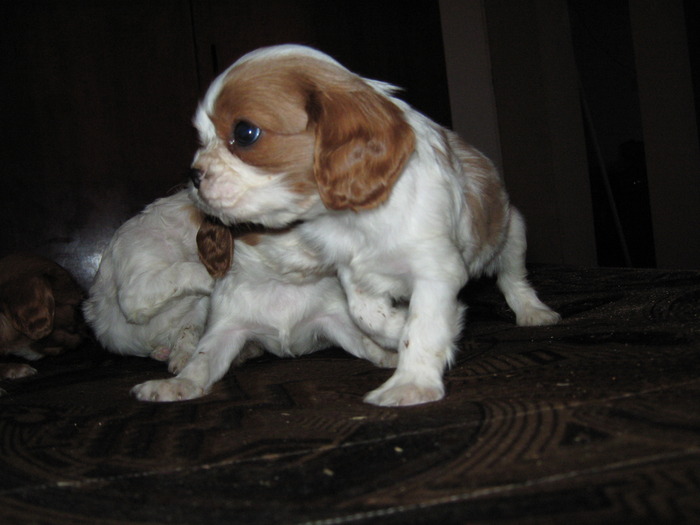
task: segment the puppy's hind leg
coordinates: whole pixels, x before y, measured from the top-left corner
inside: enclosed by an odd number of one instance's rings
[[[526,277],[525,258],[526,244],[524,220],[517,210],[512,208],[512,212],[507,239],[503,249],[496,262],[497,284],[499,288],[504,295],[507,303],[516,315],[516,321],[519,326],[536,326],[557,324],[561,319],[560,315],[544,304],[538,297]]]
[[[182,320],[177,338],[168,357],[168,368],[170,372],[177,374],[184,368],[196,349],[205,326],[209,303],[209,298],[201,297],[195,303],[194,298],[188,306],[189,311]]]
[[[202,326],[192,325],[186,325],[180,331],[172,351],[168,357],[168,370],[172,373],[177,374],[184,368],[196,349],[202,330]]]
[[[204,266],[198,263],[182,262],[164,267],[159,267],[142,273],[127,284],[123,284],[119,289],[117,297],[120,307],[128,322],[136,324],[145,324],[154,316],[163,310],[166,305],[187,295],[198,296],[209,296],[215,283]]]
[[[338,313],[339,314],[325,316],[317,321],[317,328],[328,340],[342,348],[353,356],[365,359],[382,368],[396,368],[398,361],[398,353],[381,347],[362,332],[353,322],[348,312]]]
[[[346,269],[340,268],[338,274],[345,293],[350,314],[352,318],[363,331],[371,336],[373,340],[388,348],[397,348],[406,321],[407,309],[394,306],[388,296],[379,296],[367,293],[358,285],[354,283],[350,272]]]

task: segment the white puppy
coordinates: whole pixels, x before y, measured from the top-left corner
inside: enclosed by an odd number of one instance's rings
[[[175,378],[149,381],[136,386],[132,391],[138,399],[146,401],[176,401],[201,397],[226,373],[231,365],[262,353],[261,347],[280,357],[296,357],[334,345],[340,346],[355,356],[365,358],[381,367],[396,367],[397,354],[381,348],[366,337],[352,321],[339,281],[330,270],[322,265],[317,255],[302,247],[297,228],[269,231],[244,225],[230,231],[236,237],[233,263],[227,274],[217,282],[211,297],[211,306],[207,328],[192,358]]]
[[[214,279],[199,259],[196,239],[205,215],[193,205],[185,189],[173,195],[157,200],[117,229],[102,257],[100,265],[83,307],[85,317],[100,343],[110,351],[121,354],[151,357],[161,361],[169,361],[169,369],[175,373],[182,368],[193,352],[204,328]]]
[[[201,174],[195,182],[204,210],[229,222],[248,221],[279,228],[302,220],[296,230],[325,263],[336,267],[353,317],[363,330],[382,345],[399,349],[399,363],[394,375],[365,399],[377,405],[408,405],[433,401],[444,397],[443,372],[453,359],[455,341],[461,329],[462,309],[456,297],[468,279],[493,273],[519,325],[543,325],[559,322],[560,316],[543,304],[525,278],[525,227],[521,215],[509,203],[501,178],[490,161],[455,135],[394,97],[394,87],[353,74],[324,53],[302,46],[286,45],[259,50],[242,57],[212,83],[194,119],[203,143],[192,164]],[[395,305],[408,303],[407,309]]]

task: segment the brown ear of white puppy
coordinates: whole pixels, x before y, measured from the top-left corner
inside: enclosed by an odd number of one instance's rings
[[[320,90],[311,96],[307,109],[311,121],[316,123],[316,139],[314,165],[314,176],[323,202],[327,208],[335,210],[351,210],[355,211],[375,208],[387,199],[395,182],[403,170],[415,146],[415,135],[409,124],[405,121],[399,108],[365,84],[360,83],[359,87],[352,91],[338,89]]]
[[[230,267],[232,262],[234,250],[234,241],[233,236],[229,228],[218,222],[208,217],[203,220],[196,237],[199,258],[213,278],[220,278],[224,276]]]

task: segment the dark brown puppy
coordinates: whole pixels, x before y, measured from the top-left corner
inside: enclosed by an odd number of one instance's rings
[[[58,264],[48,259],[33,254],[13,254],[0,259],[0,355],[15,355],[30,360],[36,360],[46,355],[57,355],[68,349],[74,349],[83,339],[83,324],[80,308],[84,293],[71,275]],[[18,378],[35,374],[36,370],[27,364],[13,363],[1,363],[0,368],[0,378]]]

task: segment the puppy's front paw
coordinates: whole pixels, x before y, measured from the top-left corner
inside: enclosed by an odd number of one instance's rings
[[[0,364],[0,378],[7,379],[18,379],[32,376],[37,374],[37,370],[27,364],[19,363]]]
[[[364,401],[371,404],[389,407],[408,406],[427,403],[437,401],[444,397],[444,386],[440,383],[436,385],[422,384],[414,382],[404,382],[392,381],[392,378],[379,388],[366,395]]]
[[[561,316],[543,304],[541,305],[529,305],[518,313],[516,317],[516,323],[520,326],[545,326],[557,324],[561,321]]]
[[[164,380],[153,380],[142,383],[132,388],[131,392],[139,401],[160,402],[181,401],[198,398],[204,395],[204,389],[197,385],[192,380],[181,378],[173,378]]]

